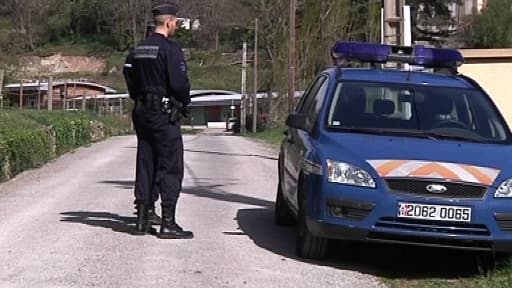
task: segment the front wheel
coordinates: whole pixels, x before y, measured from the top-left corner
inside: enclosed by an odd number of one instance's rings
[[[299,257],[306,259],[322,259],[326,257],[328,243],[328,239],[312,235],[307,226],[307,218],[306,201],[302,199],[299,211],[299,215],[297,225],[298,234],[297,239],[297,253]]]
[[[290,226],[296,223],[293,215],[289,207],[284,198],[283,192],[281,187],[281,183],[278,183],[277,195],[276,198],[274,214],[274,219],[276,224],[284,226]]]

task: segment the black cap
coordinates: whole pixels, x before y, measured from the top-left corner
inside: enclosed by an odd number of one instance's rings
[[[177,16],[178,12],[179,12],[180,8],[179,6],[173,3],[161,3],[155,5],[152,10],[153,14],[154,17],[158,16],[165,15]]]

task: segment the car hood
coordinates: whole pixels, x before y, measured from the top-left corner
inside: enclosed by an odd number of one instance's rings
[[[326,159],[350,163],[369,170],[373,176],[387,177],[440,179],[467,182],[486,185],[491,185],[498,181],[512,177],[512,172],[509,168],[512,164],[512,160],[508,156],[512,151],[512,145],[483,144],[468,142],[445,140],[436,140],[406,137],[402,137],[347,133],[330,133],[322,140],[323,154]]]

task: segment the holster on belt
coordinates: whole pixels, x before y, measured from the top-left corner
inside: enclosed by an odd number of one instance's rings
[[[167,113],[169,116],[169,122],[174,125],[175,124],[180,122],[182,116],[186,116],[186,113],[182,112],[186,109],[183,104],[183,103],[179,101],[172,97],[167,97],[167,96],[163,98],[162,99],[163,112]]]

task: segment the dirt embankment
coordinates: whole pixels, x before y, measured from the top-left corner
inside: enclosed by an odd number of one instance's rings
[[[64,56],[60,54],[56,54],[48,57],[30,56],[25,56],[20,58],[19,67],[23,67],[22,69],[25,75],[36,75],[41,72],[45,73],[73,73],[82,72],[99,73],[106,70],[106,63],[105,59],[97,57],[77,56]]]

